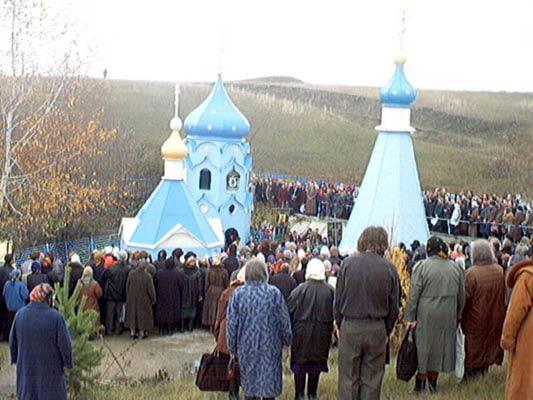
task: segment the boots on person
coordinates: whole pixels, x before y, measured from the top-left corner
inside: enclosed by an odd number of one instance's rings
[[[428,385],[429,391],[433,393],[437,392],[437,382],[438,378],[428,378]]]
[[[422,393],[425,391],[426,387],[426,380],[418,377],[416,377],[415,384],[414,392],[417,393]]]

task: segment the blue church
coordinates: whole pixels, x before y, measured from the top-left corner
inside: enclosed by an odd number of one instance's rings
[[[233,103],[226,90],[220,73],[210,94],[185,120],[184,127],[187,134],[186,143],[189,155],[187,162],[188,170],[187,185],[198,207],[212,225],[223,232],[226,239],[235,230],[243,242],[247,242],[250,235],[251,218],[253,209],[253,197],[249,185],[252,162],[250,146],[246,139],[250,132],[250,124],[246,118]]]
[[[375,128],[379,132],[352,212],[343,234],[343,238],[339,247],[341,254],[352,254],[357,248],[357,242],[363,230],[370,226],[383,226],[388,232],[392,244],[404,243],[408,245],[415,240],[425,242],[430,235],[426,220],[421,187],[413,145],[412,135],[415,131],[410,125],[411,109],[418,93],[407,80],[404,71],[405,57],[401,54],[395,59],[396,69],[392,78],[380,92],[382,106],[381,125]]]
[[[172,133],[160,149],[164,163],[164,177],[135,217],[122,219],[120,232],[122,248],[132,251],[145,250],[154,257],[163,249],[168,253],[177,247],[186,251],[193,251],[200,256],[212,256],[220,253],[230,235],[235,233],[246,243],[250,235],[251,216],[253,209],[253,195],[248,188],[252,164],[249,144],[246,139],[250,132],[250,124],[231,100],[220,75],[207,99],[185,119],[186,140],[182,140],[180,134],[182,123],[179,117],[179,88],[176,87],[175,114],[170,124]]]

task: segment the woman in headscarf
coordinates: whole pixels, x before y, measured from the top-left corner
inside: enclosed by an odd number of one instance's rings
[[[194,325],[194,319],[196,315],[199,302],[202,300],[202,296],[204,283],[202,279],[202,276],[197,265],[197,261],[194,255],[190,255],[186,258],[186,262],[183,269],[184,282],[181,309],[181,329],[182,333],[186,329],[192,332]]]
[[[245,283],[245,266],[239,270],[236,280],[232,281],[229,287],[223,291],[218,301],[217,316],[213,330],[216,340],[216,346],[215,350],[229,357],[230,353],[227,344],[227,314],[229,303],[235,291]],[[230,380],[229,387],[229,400],[237,400],[239,397],[239,382],[234,380]]]
[[[58,311],[52,308],[54,291],[49,284],[40,284],[34,288],[30,295],[30,304],[19,311],[16,315],[10,337],[11,362],[17,365],[17,399],[58,400],[67,400],[67,394],[66,371],[73,367],[72,343],[65,319]]]
[[[231,298],[227,315],[227,343],[231,354],[238,356],[239,361],[241,384],[244,390],[246,399],[260,398],[271,399],[282,394],[282,347],[291,345],[292,335],[290,319],[285,301],[280,291],[267,283],[268,276],[267,265],[263,262],[256,259],[249,261],[246,265],[245,278],[246,284],[235,292]]]
[[[30,292],[38,285],[42,283],[49,283],[49,280],[46,274],[42,273],[42,270],[40,262],[34,261],[31,266],[32,273],[27,276],[27,283],[28,291]]]
[[[10,329],[16,312],[27,304],[29,292],[26,285],[21,280],[21,270],[15,269],[10,272],[10,279],[4,285],[2,294],[3,294],[8,312],[8,329]]]
[[[167,258],[167,252],[164,250],[160,250],[157,255],[157,260],[154,264],[154,267],[155,265],[157,271],[161,270],[165,268],[165,262]]]
[[[97,326],[100,325],[100,311],[98,303],[99,299],[103,297],[103,291],[101,287],[97,281],[93,277],[93,270],[90,266],[86,266],[83,271],[82,276],[78,282],[78,284],[80,287],[80,292],[79,301],[81,304],[82,298],[85,298],[84,310],[94,310],[98,315],[96,322]]]
[[[465,301],[465,278],[464,273],[459,266],[448,258],[448,246],[441,238],[433,236],[428,239],[427,246],[427,252],[429,257],[421,262],[414,268],[411,279],[411,287],[406,320],[410,322],[411,328],[416,329],[416,341],[418,364],[418,374],[416,378],[415,392],[424,392],[427,380],[431,392],[437,391],[438,372],[454,372],[456,359],[456,335],[458,322],[461,317]]]
[[[288,301],[288,309],[291,316],[293,336],[291,351],[291,368],[294,374],[295,386],[295,399],[303,400],[307,376],[307,395],[310,400],[317,399],[317,391],[320,373],[329,371],[327,365],[333,330],[333,316],[334,288],[325,282],[326,277],[324,263],[319,259],[315,258],[309,261],[306,271],[306,282],[298,286],[291,294]]]
[[[205,288],[206,296],[202,314],[202,325],[212,329],[215,323],[217,314],[217,305],[221,294],[228,286],[229,277],[228,272],[223,266],[222,263],[218,257],[213,259],[211,267],[208,269],[205,284]]]

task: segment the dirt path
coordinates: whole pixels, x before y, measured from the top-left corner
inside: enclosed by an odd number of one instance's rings
[[[214,340],[212,335],[203,331],[197,331],[187,334],[177,334],[170,336],[153,336],[144,340],[133,341],[125,334],[120,337],[105,338],[110,351],[103,345],[106,356],[100,369],[103,380],[111,380],[127,378],[141,379],[154,377],[158,373],[167,374],[172,378],[179,376],[183,372],[189,371],[195,368],[195,364],[200,358],[203,353],[211,351],[214,347]],[[7,394],[15,392],[16,379],[15,366],[5,366],[0,375],[0,394]],[[114,360],[111,351],[119,361],[124,373]],[[7,347],[6,343],[1,343],[0,347]]]

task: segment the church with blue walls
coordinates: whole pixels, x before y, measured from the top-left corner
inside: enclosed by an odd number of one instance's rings
[[[179,116],[179,88],[176,86],[175,103],[175,114],[170,124],[172,132],[161,148],[161,154],[164,161],[164,175],[159,184],[135,217],[123,218],[120,230],[121,248],[131,251],[147,251],[154,259],[160,250],[171,252],[176,248],[194,252],[200,256],[213,256],[221,252],[230,235],[238,234],[244,244],[249,240],[253,205],[253,195],[250,191],[249,185],[252,163],[249,144],[246,139],[250,132],[250,124],[230,99],[220,74],[209,96],[185,120],[186,139],[182,139],[180,133],[183,125]]]
[[[250,191],[249,185],[252,163],[250,144],[246,140],[250,132],[250,124],[246,118],[233,103],[226,90],[220,73],[210,95],[185,119],[184,128],[187,134],[186,141],[189,155],[187,161],[188,166],[187,185],[201,211],[213,226],[219,227],[226,237],[232,228],[237,231],[242,241],[247,242],[249,238],[253,204],[253,195]]]

